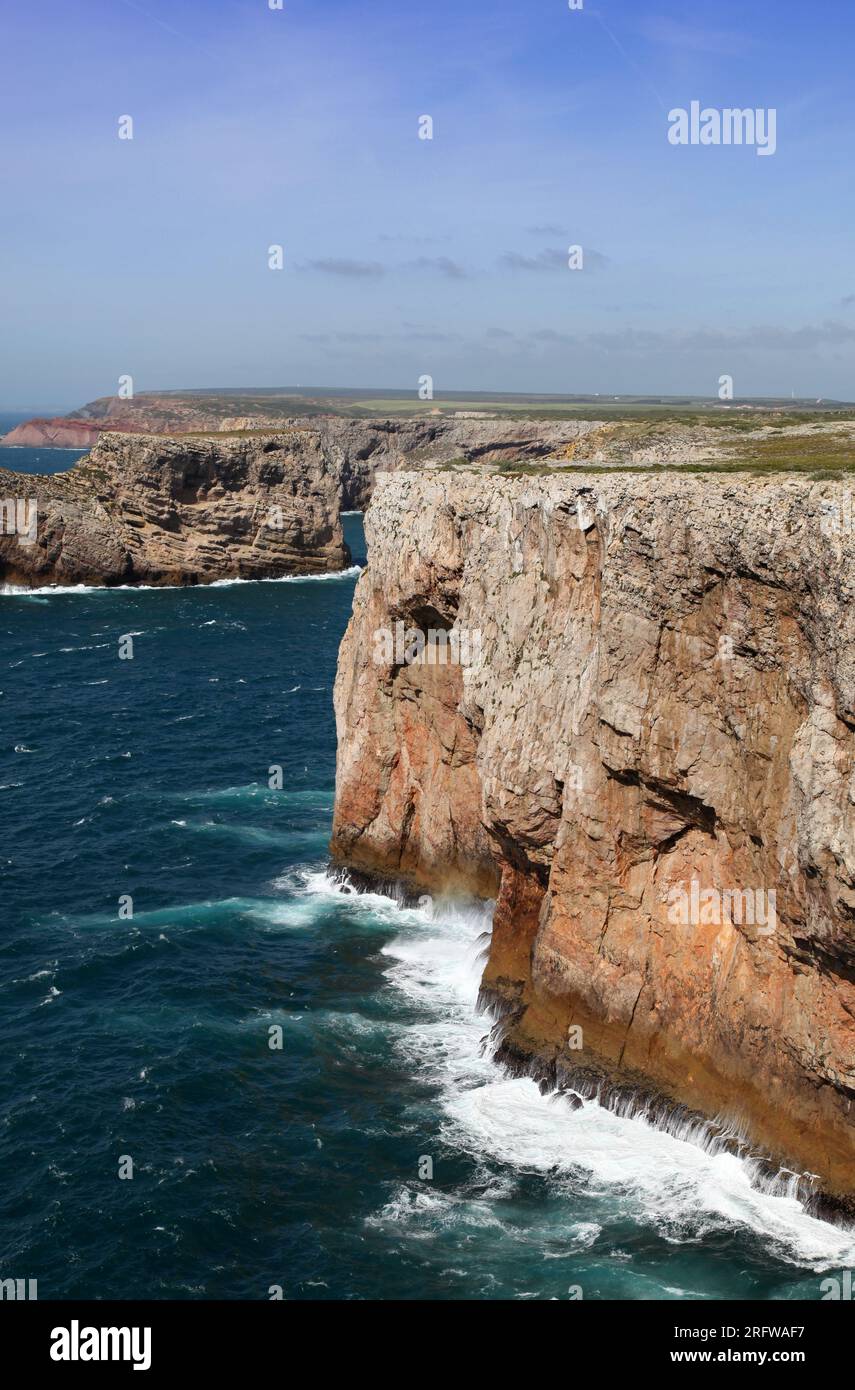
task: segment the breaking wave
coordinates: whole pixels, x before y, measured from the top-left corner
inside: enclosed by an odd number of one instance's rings
[[[398,921],[399,933],[381,951],[388,960],[387,983],[414,1007],[416,1020],[398,1032],[396,1045],[409,1067],[439,1089],[442,1142],[477,1159],[490,1158],[514,1173],[547,1176],[554,1190],[586,1194],[597,1216],[584,1225],[587,1232],[621,1218],[650,1226],[669,1243],[689,1243],[739,1228],[754,1234],[784,1262],[818,1272],[855,1263],[855,1233],[813,1216],[796,1196],[762,1187],[752,1160],[714,1148],[703,1125],[686,1123],[675,1133],[641,1113],[619,1113],[592,1097],[546,1093],[529,1077],[512,1077],[494,1060],[490,1018],[477,1010],[478,990],[491,927],[491,905],[467,906],[445,903],[403,909],[391,899],[370,893],[353,898],[354,910]],[[461,1199],[405,1185],[391,1201],[398,1221],[416,1226],[440,1213],[442,1220],[461,1220]],[[353,892],[322,874],[306,875],[306,890],[324,896]]]

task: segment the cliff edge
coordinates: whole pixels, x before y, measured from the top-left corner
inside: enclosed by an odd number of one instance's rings
[[[105,433],[88,455],[65,473],[50,475],[16,474],[0,469],[0,581],[25,586],[84,584],[197,584],[227,578],[261,578],[340,570],[351,559],[340,528],[338,477],[304,432],[285,433],[263,439],[178,439]]]
[[[498,898],[484,988],[505,1015],[505,1055],[555,1077],[586,1067],[727,1124],[851,1209],[855,1186],[855,570],[851,488],[845,483],[707,475],[613,473],[516,477],[400,472],[379,477],[366,521],[369,562],[357,585],[353,616],[342,644],[335,693],[339,745],[332,854],[335,864],[420,891],[465,891]],[[450,661],[418,653],[417,632],[457,637]]]

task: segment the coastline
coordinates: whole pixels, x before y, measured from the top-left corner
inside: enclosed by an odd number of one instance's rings
[[[574,1065],[557,1042],[523,1042],[515,1027],[524,1012],[520,999],[495,972],[495,943],[492,938],[477,998],[477,1009],[490,1024],[490,1056],[511,1078],[528,1077],[536,1083],[543,1094],[564,1096],[574,1107],[589,1100],[622,1117],[641,1120],[671,1137],[696,1145],[709,1155],[730,1154],[746,1164],[753,1186],[766,1195],[798,1201],[808,1214],[855,1236],[855,1195],[844,1197],[825,1190],[808,1167],[796,1172],[783,1158],[751,1139],[750,1124],[732,1114],[713,1117],[676,1099],[642,1073],[612,1065],[605,1056],[587,1054],[584,1062]],[[473,893],[456,897],[439,884],[356,869],[332,858],[328,865],[328,878],[343,891],[385,897],[402,909],[429,906],[433,898],[428,890],[433,887],[442,901],[451,901],[459,908],[493,912],[492,924],[495,928],[496,901]]]
[[[853,656],[849,537],[821,529],[822,505],[844,497],[838,486],[785,477],[770,480],[609,477],[492,479],[401,473],[381,479],[366,518],[370,561],[355,590],[353,617],[342,643],[335,696],[339,741],[332,860],[366,875],[404,882],[408,891],[498,896],[484,986],[503,1001],[508,1055],[531,1058],[534,1070],[575,1066],[569,1035],[580,1032],[585,1053],[609,1078],[640,1080],[674,1105],[713,1118],[724,1114],[782,1167],[815,1173],[825,1198],[850,1213],[855,1189],[855,1148],[849,1111],[853,996],[846,919],[853,844],[848,836]],[[388,627],[390,617],[409,624],[482,632],[484,652],[469,666],[377,661],[371,635]],[[666,906],[679,884],[692,879],[716,889],[763,883],[778,895],[772,931],[750,917],[726,915],[679,926]],[[735,648],[732,671],[720,655],[723,633]]]

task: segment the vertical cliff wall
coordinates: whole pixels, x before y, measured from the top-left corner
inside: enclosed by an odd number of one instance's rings
[[[104,434],[88,455],[67,472],[49,475],[16,474],[0,469],[0,581],[26,586],[84,584],[198,584],[228,578],[260,579],[282,575],[332,571],[342,569],[351,559],[340,525],[340,479],[318,447],[316,437],[295,430],[264,438],[165,438],[141,435]]]
[[[380,477],[366,520],[369,555],[342,648],[335,697],[339,744],[333,859],[354,869],[424,889],[464,889],[498,897],[485,984],[508,1012],[510,1050],[563,1068],[590,1064],[705,1113],[735,1118],[779,1159],[819,1175],[825,1190],[848,1200],[855,1191],[855,779],[855,618],[851,492],[844,484],[707,475],[596,475],[479,478],[473,474],[401,473]],[[375,635],[398,622],[411,629],[477,634],[479,647],[470,665],[438,664],[385,648]]]

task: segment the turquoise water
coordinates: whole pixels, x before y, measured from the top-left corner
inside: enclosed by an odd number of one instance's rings
[[[40,1297],[264,1298],[278,1284],[287,1298],[565,1298],[578,1286],[586,1298],[819,1298],[823,1272],[853,1265],[855,1242],[844,1231],[806,1216],[797,1203],[754,1190],[746,1166],[587,1103],[578,1110],[498,1071],[483,1044],[491,1025],[474,1007],[490,912],[469,906],[404,911],[385,898],[343,894],[324,874],[334,788],[335,733],[330,698],[338,644],[349,614],[355,576],[227,585],[192,590],[83,591],[0,596],[0,804],[3,810],[0,1023],[5,1059],[0,1088],[0,1276],[38,1278]],[[358,517],[346,525],[356,559],[365,558]],[[119,660],[119,638],[133,633],[134,659]],[[269,768],[282,766],[282,790],[268,788]],[[121,1156],[133,1159],[133,1179],[118,1179]],[[134,917],[119,918],[119,898],[132,896]],[[271,1051],[269,1029],[279,1026],[284,1046]]]

